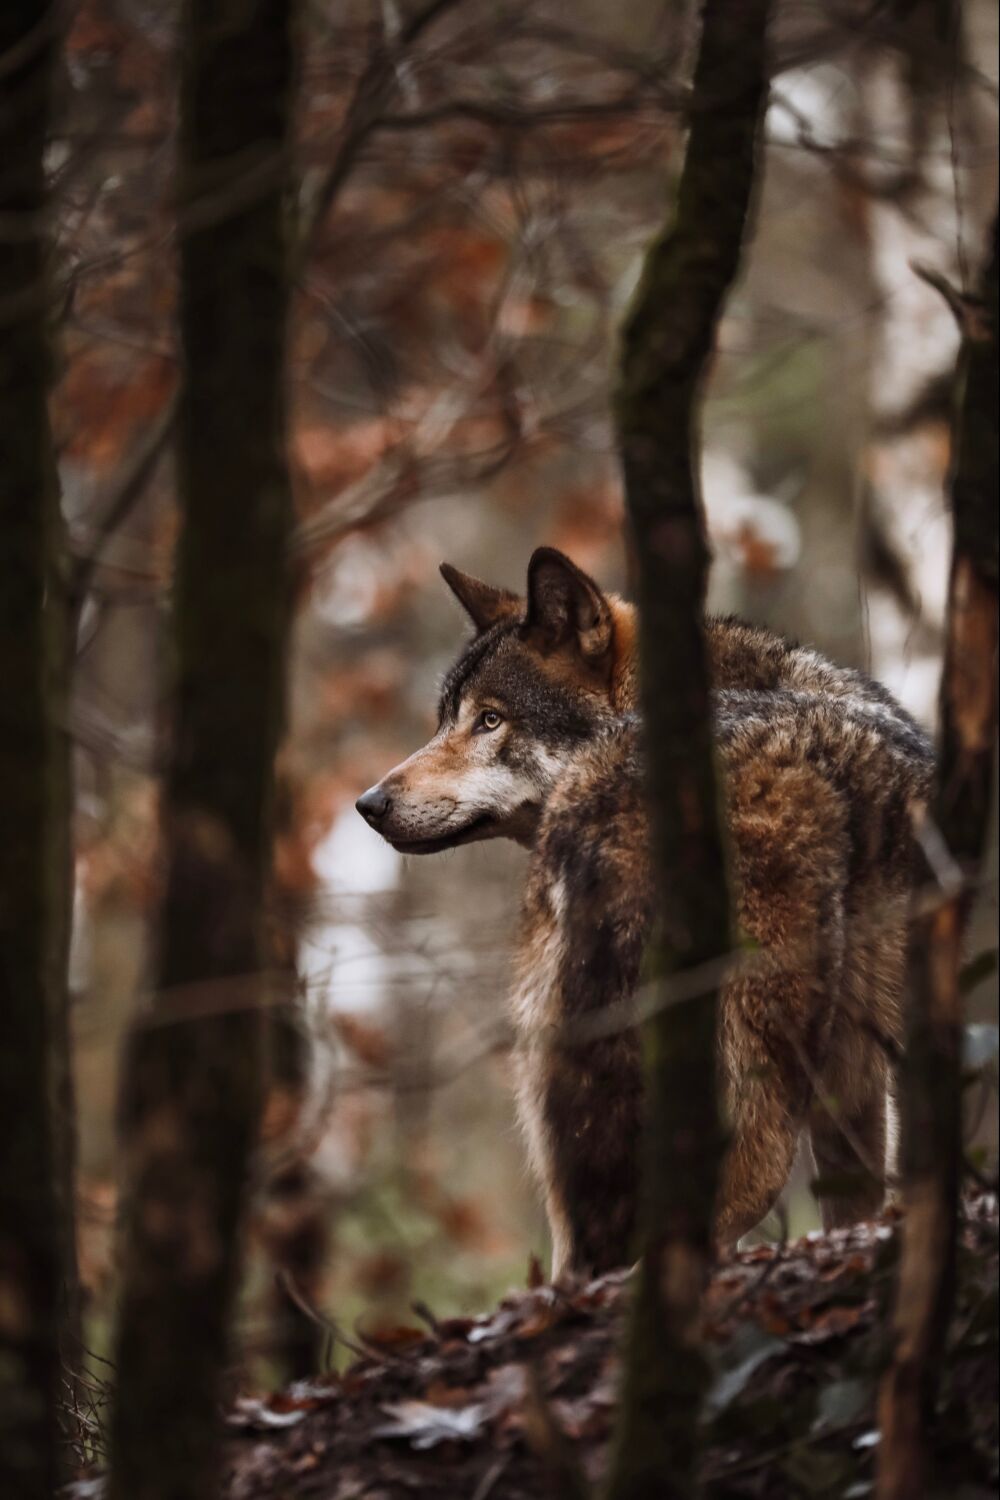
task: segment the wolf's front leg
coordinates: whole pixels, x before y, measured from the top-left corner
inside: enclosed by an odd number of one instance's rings
[[[629,749],[609,740],[593,762],[582,762],[576,775],[564,777],[550,803],[534,849],[526,895],[512,1015],[521,1044],[519,1104],[536,1172],[544,1192],[552,1231],[554,1276],[602,1272],[633,1260],[642,1112],[640,1041],[631,1020],[631,1006],[651,917],[652,898],[644,852],[644,816],[639,776],[628,774],[619,757]],[[595,1036],[607,1024],[620,1028]]]
[[[533,1163],[544,1193],[553,1246],[552,1279],[556,1281],[567,1274],[594,1275],[628,1263],[635,1255],[634,1238],[638,1184],[638,1155],[641,1124],[641,1082],[637,1042],[633,1034],[579,1045],[539,1045],[522,1055],[519,1096]]]

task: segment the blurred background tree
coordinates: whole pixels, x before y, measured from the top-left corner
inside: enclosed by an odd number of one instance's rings
[[[125,1056],[121,1094],[126,1197],[115,1349],[116,1378],[108,1489],[113,1500],[183,1500],[217,1491],[221,1408],[232,1347],[232,1320],[241,1282],[245,1222],[262,1099],[264,1014],[272,1000],[264,897],[271,883],[276,757],[285,716],[290,585],[291,488],[288,474],[285,363],[291,244],[291,152],[296,16],[292,0],[229,1],[221,6],[185,6],[180,41],[181,69],[177,183],[181,371],[176,420],[180,528],[163,685],[170,712],[160,826],[164,876],[149,1003],[137,1011]]]

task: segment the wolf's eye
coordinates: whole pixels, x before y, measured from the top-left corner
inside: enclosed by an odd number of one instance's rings
[[[487,709],[481,713],[474,728],[474,733],[489,732],[498,728],[503,720],[500,713],[492,709]]]

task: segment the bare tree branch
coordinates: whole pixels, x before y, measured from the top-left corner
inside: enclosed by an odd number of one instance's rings
[[[426,4],[419,8],[401,24],[395,36],[376,45],[365,68],[358,79],[348,107],[338,149],[332,164],[302,213],[300,236],[300,255],[303,260],[313,246],[331,208],[366,142],[379,122],[386,104],[399,87],[400,76],[399,65],[401,56],[416,43],[429,28],[462,0],[427,0]]]
[[[105,547],[142,497],[172,437],[177,417],[178,405],[176,395],[145,434],[137,449],[130,456],[105,499],[101,515],[88,528],[91,534],[86,551],[78,554],[71,576],[70,587],[72,600],[78,611],[91,585]]]

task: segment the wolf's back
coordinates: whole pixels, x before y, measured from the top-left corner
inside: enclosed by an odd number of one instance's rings
[[[837,696],[789,688],[727,688],[713,694],[714,725],[720,756],[723,808],[733,847],[737,902],[742,920],[766,926],[767,872],[774,860],[766,852],[767,841],[786,839],[789,820],[815,861],[837,857],[849,907],[860,906],[867,881],[901,889],[908,886],[914,870],[914,825],[927,798],[934,763],[929,742],[913,721],[868,680],[854,673]],[[629,717],[586,747],[561,780],[545,812],[533,859],[532,884],[557,882],[586,924],[606,930],[615,913],[628,912],[630,933],[637,916],[648,922],[652,909],[643,749],[640,721]]]

